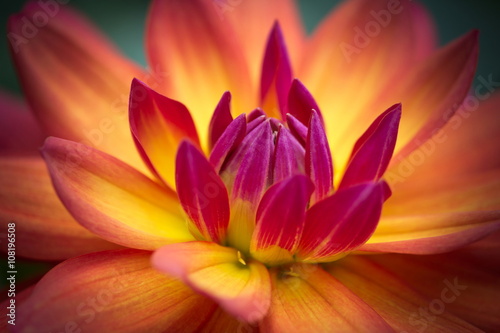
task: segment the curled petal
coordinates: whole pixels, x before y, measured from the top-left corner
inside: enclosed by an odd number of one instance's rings
[[[218,140],[213,148],[209,157],[210,162],[214,167],[217,172],[219,172],[223,165],[227,157],[231,152],[235,150],[237,146],[241,143],[245,136],[247,129],[245,116],[246,115],[242,114],[229,124]]]
[[[229,91],[226,91],[221,98],[212,116],[209,126],[209,148],[212,149],[218,140],[224,132],[228,126],[233,120],[231,113],[230,107],[231,95]]]
[[[261,263],[251,260],[245,261],[237,250],[225,247],[209,242],[186,242],[188,243],[173,244],[163,247],[154,253],[152,260],[153,265],[159,270],[169,275],[179,278],[195,290],[213,299],[225,310],[234,316],[248,322],[256,322],[266,315],[270,304],[271,288],[268,271]]]
[[[299,120],[292,115],[287,113],[286,117],[286,121],[289,128],[292,133],[299,142],[304,146],[306,146],[308,129],[306,125],[302,124]]]
[[[275,183],[297,174],[305,174],[304,163],[305,150],[297,140],[296,140],[288,129],[280,125],[276,139],[274,155],[273,172],[273,182]]]
[[[311,94],[307,89],[298,79],[294,79],[289,90],[288,96],[287,107],[287,112],[292,115],[303,124],[306,126],[308,126],[311,115],[311,111],[315,110],[321,120],[322,124],[324,124],[323,118],[320,111],[319,107]]]
[[[189,139],[194,143],[199,145],[198,135],[189,111],[183,104],[168,98],[156,92],[143,83],[136,79],[132,81],[129,105],[129,109],[130,125],[134,141],[138,149],[146,163],[155,174],[167,184],[173,187],[175,183],[175,155],[180,142],[185,139]]]
[[[212,166],[198,149],[188,142],[184,141],[178,150],[176,164],[176,175],[177,193],[183,208],[189,218],[189,224],[192,226],[191,231],[198,239],[217,242],[223,242],[228,224],[229,220],[229,201],[227,191],[224,184]]]
[[[47,164],[54,187],[64,205],[77,221],[89,230],[107,240],[125,246],[142,249],[155,249],[170,242],[187,241],[194,239],[186,227],[175,192],[162,187],[134,169],[110,156],[92,148],[73,142],[55,138],[48,138],[42,150],[42,154]]]

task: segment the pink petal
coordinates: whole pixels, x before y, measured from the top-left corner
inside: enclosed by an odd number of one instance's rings
[[[315,185],[315,191],[312,196],[312,204],[322,199],[328,195],[333,188],[333,164],[328,142],[320,117],[315,111],[312,111],[307,138],[306,146],[305,167],[307,173]]]
[[[286,114],[286,121],[289,128],[291,132],[300,143],[305,147],[307,139],[307,136],[308,130],[307,126],[303,124],[296,118],[290,114]]]
[[[396,143],[399,122],[401,118],[401,105],[398,104],[393,106],[379,116],[358,140],[355,145],[346,171],[343,177],[339,188],[343,188],[357,184],[373,181],[377,181],[384,173],[391,159]]]
[[[246,123],[245,115],[242,114],[229,124],[216,143],[213,148],[209,157],[209,160],[214,167],[216,172],[219,172],[225,161],[227,156],[235,150],[237,146],[241,143],[245,136],[247,128]]]
[[[211,119],[209,126],[209,136],[208,140],[210,149],[212,149],[218,140],[224,132],[228,126],[233,120],[230,109],[231,93],[227,90],[222,96],[219,102],[216,107]]]
[[[167,184],[173,187],[175,183],[175,155],[180,142],[185,139],[189,139],[194,143],[199,145],[199,139],[192,119],[188,109],[182,104],[166,97],[156,92],[143,83],[136,79],[132,81],[129,105],[129,109],[130,125],[134,141],[141,155],[151,171]]]
[[[380,216],[383,200],[383,185],[379,183],[365,183],[348,188],[344,190],[340,190],[331,196],[319,202],[307,211],[304,231],[300,243],[297,259],[304,262],[325,262],[332,261],[340,255],[344,255],[366,242],[375,230]]]
[[[311,111],[314,109],[320,118],[323,125],[324,123],[319,107],[311,94],[307,89],[298,79],[294,79],[291,85],[290,89],[288,93],[287,108],[287,112],[295,117],[303,124],[308,126],[311,115]]]
[[[297,248],[304,227],[305,217],[305,213],[309,200],[310,195],[313,191],[313,185],[309,179],[303,175],[296,175],[273,185],[265,193],[258,207],[256,221],[256,227],[252,237],[250,248],[252,257],[268,265],[276,265],[294,261],[293,255]]]
[[[109,241],[125,246],[142,249],[155,249],[170,242],[187,241],[194,239],[189,232],[181,215],[182,211],[175,193],[159,185],[126,164],[106,154],[92,148],[73,142],[55,138],[48,138],[42,150],[42,154],[47,164],[54,187],[64,205],[77,221],[90,231]]]
[[[304,161],[305,154],[305,150],[293,136],[288,129],[280,125],[280,127],[276,139],[274,155],[273,172],[273,182],[275,183],[297,174],[305,174],[305,168],[304,170],[305,160]]]
[[[184,140],[179,148],[177,155],[176,166],[176,177],[177,193],[183,207],[189,218],[190,230],[197,239],[218,242],[224,242],[226,231],[229,221],[229,201],[227,191],[224,184],[212,166],[201,152],[194,146]]]
[[[179,278],[190,287],[214,300],[226,311],[236,317],[248,322],[256,322],[266,315],[270,304],[271,288],[268,271],[261,263],[253,260],[245,261],[237,250],[225,247],[209,242],[188,242],[186,243],[174,244],[163,247],[154,253],[152,260],[153,265],[159,270],[170,276]]]
[[[153,269],[150,263],[151,252],[128,249],[124,250],[100,252],[74,258],[64,262],[54,268],[37,284],[28,300],[22,304],[17,313],[15,332],[66,332],[79,330],[93,332],[152,332],[156,331],[169,332],[197,332],[216,308],[215,304],[206,298],[197,294],[178,280],[163,275]]]
[[[260,99],[266,114],[272,117],[284,119],[286,113],[285,108],[287,101],[288,92],[290,88],[292,80],[292,70],[284,39],[278,22],[276,22],[273,27],[269,35],[263,61],[260,88]]]

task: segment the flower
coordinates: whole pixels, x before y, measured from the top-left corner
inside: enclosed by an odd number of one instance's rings
[[[22,36],[26,17],[36,17],[39,3],[30,3],[9,23],[12,52],[28,102],[39,120],[40,127],[10,104],[6,113],[23,131],[6,130],[12,140],[2,160],[2,181],[17,191],[8,195],[1,212],[17,223],[16,247],[22,256],[63,261],[32,288],[21,294],[15,331],[162,331],[392,331],[469,331],[498,329],[498,232],[499,224],[498,139],[498,95],[475,94],[475,100],[484,100],[478,109],[471,109],[467,96],[477,59],[477,32],[470,33],[435,52],[431,21],[418,3],[387,1],[348,1],[330,15],[310,38],[304,38],[294,5],[286,1],[245,1],[228,13],[210,1],[153,1],[148,22],[147,43],[152,73],[148,74],[121,57],[80,17],[64,7],[31,39]],[[31,153],[44,135],[51,135],[42,148],[43,161]]]

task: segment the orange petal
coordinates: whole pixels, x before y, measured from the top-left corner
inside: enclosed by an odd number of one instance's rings
[[[93,234],[78,224],[62,205],[53,188],[45,164],[41,158],[37,156],[27,157],[0,157],[0,214],[0,219],[3,221],[0,226],[0,233],[8,235],[8,223],[12,222],[16,224],[16,254],[25,257],[46,260],[61,260],[71,257],[102,250],[117,248],[117,245],[106,242]]]
[[[162,272],[177,277],[197,291],[215,300],[223,309],[239,319],[249,322],[256,322],[266,315],[270,304],[271,288],[268,271],[261,263],[253,260],[246,261],[236,249],[224,247],[212,242],[188,242],[184,243],[167,245],[155,252],[152,259],[153,265]]]
[[[253,333],[259,332],[258,328],[258,324],[253,324],[238,320],[233,316],[222,310],[219,306],[209,320],[205,323],[203,325],[199,332],[202,333],[234,332]]]
[[[120,161],[106,154],[92,148],[73,142],[55,138],[48,138],[42,150],[42,153],[48,166],[54,186],[62,202],[78,222],[94,233],[110,241],[129,247],[144,249],[156,249],[162,245],[174,242],[194,240],[193,236],[189,233],[181,214],[181,210],[175,193],[155,183],[142,174]]]
[[[434,332],[481,332],[477,328],[451,313],[449,307],[451,298],[461,300],[448,291],[443,291],[447,284],[443,283],[446,276],[439,274],[440,278],[432,282],[440,289],[436,294],[423,295],[414,290],[420,285],[425,285],[429,282],[418,268],[413,271],[413,278],[408,279],[409,275],[402,276],[398,274],[399,266],[410,267],[414,257],[406,256],[401,256],[398,265],[391,265],[390,271],[377,263],[384,262],[392,264],[391,260],[394,256],[383,255],[370,257],[358,256],[350,256],[328,267],[328,271],[368,304],[398,332],[421,332],[425,331]],[[448,302],[442,299],[443,294],[447,297]],[[426,257],[422,257],[425,263]]]
[[[263,0],[241,1],[222,1],[218,0],[213,3],[218,6],[221,19],[226,24],[230,24],[236,33],[237,38],[241,43],[240,47],[243,51],[250,70],[253,90],[257,92],[261,73],[262,59],[264,53],[267,37],[274,23],[278,22],[283,33],[292,65],[292,68],[296,68],[302,55],[305,35],[297,5],[293,0],[277,0],[273,1]]]
[[[248,71],[240,45],[230,25],[221,20],[217,3],[210,0],[195,0],[191,1],[175,0],[168,1],[154,1],[150,8],[147,30],[147,51],[152,66],[168,73],[173,79],[164,86],[164,90],[160,91],[169,97],[184,102],[192,113],[203,145],[207,148],[208,130],[211,115],[223,92],[227,90],[231,91],[233,97],[232,104],[236,114],[248,111],[255,107],[255,103],[250,103],[251,97],[250,83]]]
[[[378,104],[381,95],[388,91],[392,93],[394,82],[400,81],[414,65],[428,55],[434,46],[435,40],[429,20],[423,9],[407,0],[399,1],[375,0],[362,0],[360,1],[347,1],[329,15],[314,33],[308,45],[304,48],[307,52],[303,59],[297,76],[311,92],[323,112],[328,138],[333,149],[336,168],[343,170],[355,141],[378,115],[389,106],[402,101],[398,100]]]
[[[13,59],[27,100],[47,134],[80,142],[97,147],[101,150],[112,154],[137,167],[145,168],[133,144],[129,130],[127,113],[130,82],[136,76],[147,82],[148,78],[142,70],[123,57],[84,19],[66,7],[57,5],[57,14],[49,18],[40,7],[41,2],[29,2],[20,13],[11,17],[8,24],[10,46]],[[34,25],[30,18],[43,18],[42,13],[48,20],[41,29]]]
[[[7,319],[0,321],[0,332],[9,332],[8,327],[14,327],[16,322],[15,320],[10,323],[8,322],[16,318],[16,309],[28,299],[32,292],[35,286],[33,285],[25,289],[16,293],[15,297],[9,298],[0,303],[1,310],[0,314],[2,317]],[[14,307],[15,306],[13,313],[11,315],[11,309],[8,308],[14,308],[11,304],[11,299],[15,301]]]
[[[312,265],[293,265],[289,271],[280,271],[276,269],[272,271],[271,275],[273,287],[272,305],[268,316],[264,318],[260,329],[265,332],[330,332],[334,327],[336,331],[345,332],[388,332],[392,331],[385,321],[365,303],[342,284],[318,266]]]
[[[15,97],[0,91],[0,152],[10,154],[25,154],[35,152],[43,143],[44,135],[32,113],[28,109],[26,105]]]
[[[150,267],[150,252],[127,249],[95,253],[68,260],[54,268],[38,283],[29,299],[18,310],[15,329],[19,332],[60,332],[64,331],[117,332],[196,332],[215,309],[213,302],[193,292],[179,281],[162,275]]]

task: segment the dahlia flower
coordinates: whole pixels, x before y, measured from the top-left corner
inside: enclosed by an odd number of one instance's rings
[[[150,70],[143,69],[121,56],[86,20],[56,2],[31,2],[9,20],[9,39],[13,58],[29,107],[2,94],[1,217],[16,224],[16,251],[19,256],[61,262],[33,286],[16,295],[15,325],[7,325],[12,332],[335,332],[473,332],[500,329],[498,280],[500,211],[499,95],[495,93],[492,80],[470,90],[478,53],[478,34],[474,31],[438,49],[432,21],[420,4],[401,0],[349,0],[330,14],[311,36],[305,36],[295,5],[290,1],[263,1],[155,0],[150,6],[146,36]]]

